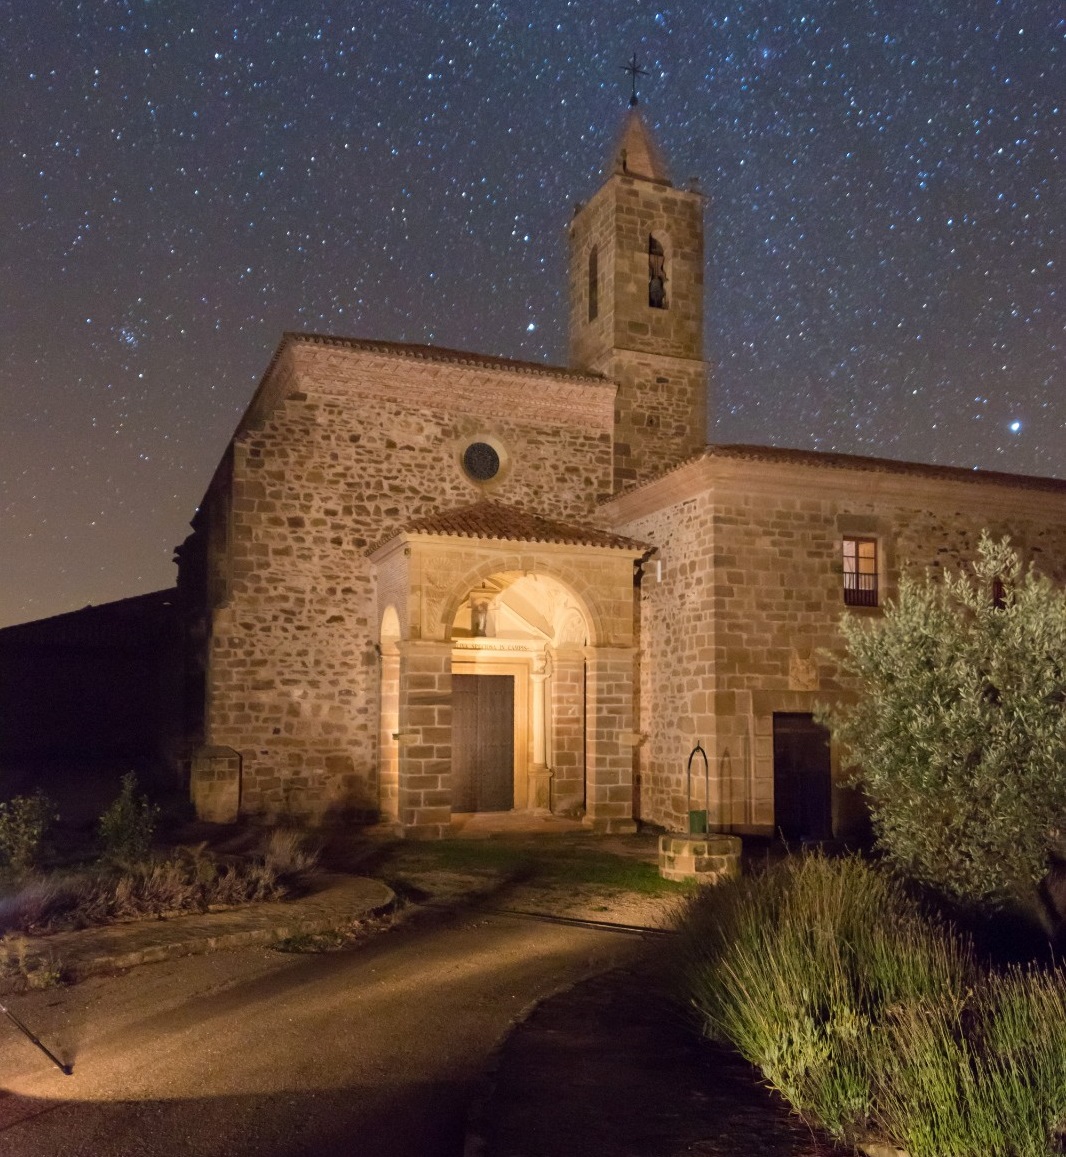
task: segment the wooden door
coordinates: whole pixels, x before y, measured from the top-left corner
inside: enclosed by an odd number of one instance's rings
[[[452,759],[452,810],[458,812],[511,810],[514,805],[514,677],[507,675],[452,675],[453,726]]]
[[[828,730],[816,722],[811,714],[775,713],[773,717],[774,782],[774,811],[776,833],[786,840],[823,840],[832,838],[830,749]]]

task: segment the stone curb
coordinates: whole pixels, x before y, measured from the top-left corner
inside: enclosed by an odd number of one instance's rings
[[[296,935],[319,934],[339,929],[361,919],[384,914],[396,907],[396,893],[381,881],[358,877],[323,877],[319,882],[324,886],[310,896],[219,912],[128,923],[35,937],[14,935],[0,943],[0,966],[10,970],[20,956],[31,965],[27,972],[57,968],[65,981],[75,983],[93,976],[176,958],[253,945],[274,943]],[[25,988],[22,976],[0,976],[0,993],[8,994]]]

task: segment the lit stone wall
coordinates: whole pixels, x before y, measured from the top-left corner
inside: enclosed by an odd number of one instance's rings
[[[532,367],[511,370],[312,339],[287,341],[238,431],[232,450],[232,505],[204,512],[200,525],[212,528],[207,570],[216,577],[207,654],[207,702],[204,742],[241,753],[243,812],[266,814],[372,814],[378,805],[379,677],[375,575],[366,548],[391,536],[410,520],[488,497],[559,518],[588,521],[598,498],[610,493],[614,386],[594,378]],[[500,452],[504,468],[493,483],[475,484],[461,470],[461,452],[473,440],[489,440]],[[228,488],[216,487],[214,502],[224,502]]]
[[[749,456],[722,450],[610,503],[606,513],[619,531],[660,546],[662,581],[657,583],[655,560],[645,567],[641,593],[640,682],[641,730],[647,735],[640,750],[642,816],[678,831],[686,820],[685,763],[698,738],[712,759],[712,822],[726,826],[769,831],[773,823],[773,712],[812,712],[816,705],[846,692],[830,656],[841,644],[837,626],[843,610],[841,536],[854,533],[878,538],[882,558],[881,603],[894,592],[901,569],[951,568],[971,560],[982,528],[1009,536],[1038,567],[1058,582],[1066,581],[1066,483],[1029,484],[943,471],[845,468],[838,459],[759,452]],[[847,828],[848,794],[834,791],[837,830]],[[879,609],[851,608],[855,613],[876,619]]]

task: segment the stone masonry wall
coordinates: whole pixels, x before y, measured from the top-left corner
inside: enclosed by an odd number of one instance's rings
[[[613,385],[564,373],[518,372],[455,361],[413,357],[309,339],[292,341],[282,352],[234,445],[232,517],[229,524],[226,598],[214,608],[209,657],[206,742],[239,750],[242,760],[242,811],[257,813],[373,813],[377,808],[378,661],[374,571],[365,551],[413,519],[488,496],[561,518],[588,520],[597,497],[610,492]],[[485,486],[472,483],[461,469],[461,452],[472,441],[488,439],[499,445],[504,463],[499,479]]]
[[[658,182],[615,174],[574,218],[570,236],[571,364],[604,374],[618,384],[615,419],[615,489],[619,489],[675,466],[706,445],[708,368],[703,361],[703,197]],[[653,233],[666,250],[667,308],[651,308],[648,299],[648,242]],[[589,254],[595,246],[599,271],[598,314],[589,320]]]
[[[615,441],[614,484],[618,490],[671,468],[703,449],[706,443],[708,375],[706,363],[617,350],[608,367],[608,375],[619,384],[615,417]]]
[[[1026,557],[1057,582],[1066,581],[1066,486],[1053,484],[1044,489],[940,476],[841,469],[754,460],[714,462],[712,457],[679,471],[660,485],[662,508],[650,510],[652,486],[612,503],[616,515],[627,509],[636,517],[616,523],[623,532],[661,545],[662,583],[655,582],[655,562],[645,567],[641,596],[641,729],[647,733],[640,764],[643,817],[677,830],[685,824],[684,773],[688,750],[701,738],[710,756],[713,776],[712,819],[722,825],[768,830],[773,824],[772,714],[776,711],[807,711],[849,690],[823,652],[841,648],[837,625],[844,610],[840,540],[845,533],[877,537],[882,558],[881,603],[893,595],[901,569],[957,567],[971,560],[982,528],[1010,536]],[[858,614],[877,618],[880,608],[847,608]],[[846,798],[836,792],[837,821]]]
[[[615,348],[685,359],[702,360],[703,308],[703,196],[660,183],[617,174],[609,179],[572,221],[570,239],[571,365],[602,371],[604,361]],[[666,249],[667,309],[652,309],[648,303],[648,234],[655,234]],[[600,278],[599,314],[590,324],[588,317],[588,254],[593,245],[597,246]]]

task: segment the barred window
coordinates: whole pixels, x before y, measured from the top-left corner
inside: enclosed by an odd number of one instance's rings
[[[861,606],[878,606],[878,571],[877,540],[870,538],[845,537],[842,542],[844,589],[844,601],[846,605]]]

